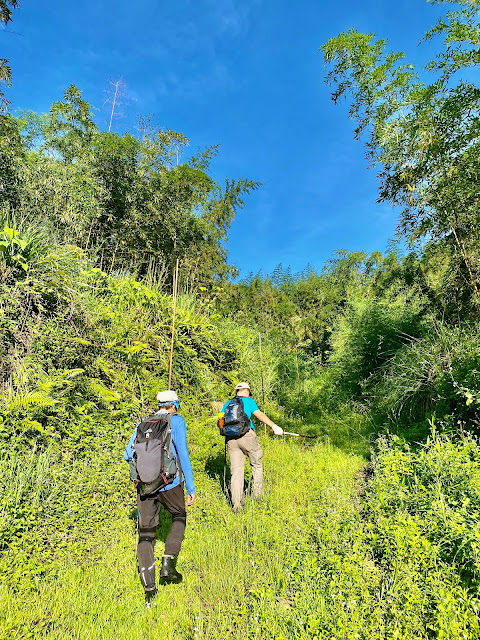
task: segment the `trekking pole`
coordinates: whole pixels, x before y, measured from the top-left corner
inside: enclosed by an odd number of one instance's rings
[[[168,389],[171,390],[172,369],[173,357],[174,337],[176,313],[177,302],[178,282],[178,278],[179,260],[177,257],[176,264],[173,279],[173,312],[172,321],[171,344],[170,349],[169,368]]]
[[[283,435],[288,435],[296,437],[300,437],[313,439],[321,437],[320,435],[309,435],[296,433],[283,431]],[[270,433],[274,433],[272,429]]]
[[[261,337],[261,333],[259,333],[259,346],[260,362],[261,376],[262,398],[262,404],[263,412],[265,412],[265,398],[264,387],[263,366],[262,346]],[[265,426],[264,435],[266,435],[266,424]]]

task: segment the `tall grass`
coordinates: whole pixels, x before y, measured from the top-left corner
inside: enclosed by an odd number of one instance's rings
[[[433,416],[444,419],[444,423],[456,427],[461,424],[468,430],[477,430],[480,416],[480,335],[477,327],[449,327],[437,323],[426,335],[418,339],[412,339],[399,350],[388,364],[377,373],[377,384],[374,391],[373,409],[387,415],[399,424],[420,421],[426,424],[426,418]]]
[[[49,465],[51,454],[49,450],[42,453],[34,450],[22,455],[18,454],[8,455],[4,451],[0,458],[0,549],[6,549],[11,541],[18,535],[30,527],[36,525],[38,517],[42,510],[44,502],[52,491],[49,481]]]

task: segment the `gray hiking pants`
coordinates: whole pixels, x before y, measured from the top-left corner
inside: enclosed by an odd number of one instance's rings
[[[157,528],[159,521],[159,512],[162,505],[172,516],[172,525],[165,542],[165,555],[177,556],[180,551],[186,528],[186,509],[183,482],[171,489],[161,491],[153,497],[141,497],[137,494],[137,504],[139,515],[139,540],[137,550],[138,565],[141,579],[144,587],[155,583],[155,567],[154,546]]]
[[[244,490],[244,478],[245,456],[249,458],[252,470],[253,484],[252,492],[254,497],[257,498],[261,496],[263,492],[263,474],[262,461],[263,453],[257,436],[251,428],[250,431],[240,438],[228,440],[227,445],[230,460],[231,474],[231,496],[234,510],[238,510],[244,503],[243,488]]]

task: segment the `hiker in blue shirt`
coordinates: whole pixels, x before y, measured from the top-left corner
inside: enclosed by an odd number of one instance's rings
[[[139,535],[137,551],[138,563],[140,575],[146,594],[154,594],[156,590],[154,547],[156,529],[158,525],[160,507],[163,506],[172,516],[172,525],[166,540],[160,575],[161,582],[181,582],[182,576],[176,570],[176,560],[180,551],[186,528],[186,506],[192,506],[197,498],[193,477],[193,473],[187,445],[186,424],[184,418],[177,413],[180,403],[177,395],[173,390],[159,392],[157,396],[159,410],[156,415],[168,414],[170,418],[172,446],[172,452],[177,462],[178,472],[173,481],[151,495],[142,496],[137,493],[137,503],[139,518]],[[134,444],[137,433],[136,428],[129,440],[123,458],[131,464],[134,459]],[[186,485],[187,501],[185,506],[184,484]]]
[[[252,414],[268,426],[275,435],[283,435],[284,431],[272,421],[268,417],[265,413],[260,410],[252,397],[249,383],[241,382],[236,385],[234,399],[226,402],[221,410],[223,414],[226,410],[227,406],[237,398],[241,398],[244,412],[249,419],[250,427],[247,432],[239,437],[226,437],[226,444],[230,456],[231,478],[231,492],[232,504],[234,513],[239,512],[244,505],[244,494],[243,496],[245,456],[248,455],[252,470],[253,485],[252,490],[254,498],[259,498],[263,492],[263,472],[262,461],[263,453],[251,418]]]

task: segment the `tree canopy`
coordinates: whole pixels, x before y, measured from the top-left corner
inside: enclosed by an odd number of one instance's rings
[[[404,52],[388,52],[386,41],[369,34],[362,34],[352,29],[330,40],[321,47],[328,69],[327,82],[335,87],[331,97],[337,103],[341,97],[350,97],[350,116],[356,121],[355,136],[365,135],[367,156],[372,164],[379,167],[379,201],[389,201],[400,208],[399,231],[410,241],[433,241],[450,255],[450,290],[462,290],[461,299],[468,298],[476,308],[478,304],[480,266],[478,252],[480,239],[478,182],[480,177],[480,91],[468,70],[480,63],[480,34],[478,0],[459,0],[457,9],[451,11],[424,35],[424,40],[443,36],[443,48],[422,74],[406,62]],[[423,79],[427,71],[435,75],[432,82]]]
[[[247,179],[226,179],[222,186],[209,175],[211,163],[218,151],[216,146],[199,151],[194,155],[187,157],[189,141],[183,134],[167,129],[157,129],[146,118],[139,124],[139,135],[100,132],[93,119],[92,108],[77,87],[71,85],[65,92],[62,100],[54,102],[47,114],[23,113],[16,117],[5,115],[0,150],[0,203],[5,217],[27,220],[46,227],[56,242],[77,245],[86,250],[101,267],[111,272],[127,271],[141,276],[149,272],[159,275],[170,274],[177,259],[188,274],[189,285],[206,285],[229,277],[235,271],[227,262],[227,231],[237,211],[243,207],[245,196],[261,183]]]

